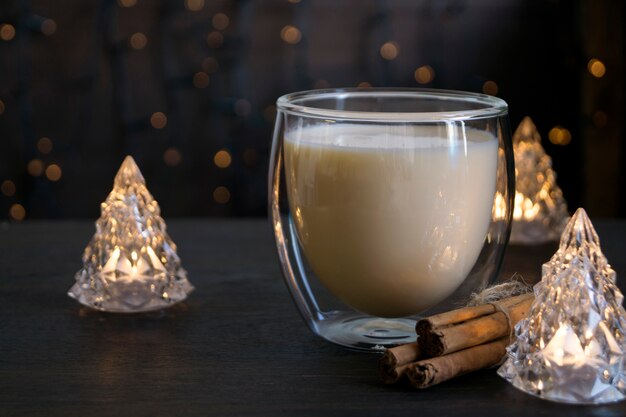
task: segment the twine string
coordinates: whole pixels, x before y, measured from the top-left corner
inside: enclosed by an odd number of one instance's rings
[[[493,305],[496,310],[503,313],[506,318],[509,330],[509,343],[513,340],[514,332],[514,328],[511,317],[507,309],[501,305],[500,301],[506,298],[520,295],[528,293],[532,291],[532,286],[527,283],[520,274],[516,273],[507,281],[503,283],[494,285],[477,292],[471,294],[467,306],[475,306],[487,304]],[[492,367],[498,367],[507,359],[505,354],[502,359]]]

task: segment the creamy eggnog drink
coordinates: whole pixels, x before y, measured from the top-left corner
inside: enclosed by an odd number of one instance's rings
[[[491,134],[457,125],[448,126],[375,125],[330,123],[287,130],[284,140],[285,173],[291,213],[296,227],[300,245],[313,272],[334,295],[357,310],[380,317],[399,317],[419,313],[445,299],[463,282],[479,256],[490,223],[493,198],[495,192],[498,142]]]

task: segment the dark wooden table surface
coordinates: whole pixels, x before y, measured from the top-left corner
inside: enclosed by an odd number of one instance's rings
[[[80,265],[81,254],[94,229],[91,222],[28,222],[20,224],[0,224],[0,416],[26,415],[91,416],[146,416],[169,415],[263,416],[285,415],[294,416],[437,416],[462,415],[515,416],[626,416],[626,403],[596,407],[554,404],[523,394],[498,377],[493,369],[477,372],[424,391],[416,391],[404,386],[384,386],[377,378],[377,355],[349,351],[321,340],[309,332],[296,311],[283,284],[267,223],[263,220],[169,220],[169,232],[179,247],[179,253],[196,289],[187,302],[160,313],[127,316],[94,312],[81,307],[66,294]],[[618,273],[618,280],[623,290],[626,277],[626,222],[599,221],[595,222],[607,256]],[[549,245],[529,248],[511,247],[505,260],[504,276],[517,271],[532,279],[538,278],[541,265],[555,249]]]

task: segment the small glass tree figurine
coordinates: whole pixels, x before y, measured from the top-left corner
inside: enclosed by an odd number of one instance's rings
[[[552,168],[552,160],[546,153],[541,144],[541,138],[535,125],[529,117],[525,117],[513,135],[513,142],[516,173],[516,191],[511,234],[511,243],[536,244],[558,240],[569,217],[567,206],[562,193],[556,182],[556,174]]]
[[[568,224],[562,236],[559,248],[549,262],[543,265],[542,279],[534,288],[535,298],[527,318],[519,322],[515,328],[516,341],[507,348],[508,356],[498,373],[520,390],[548,400],[570,403],[596,404],[619,401],[626,398],[626,312],[622,306],[623,296],[615,283],[616,275],[609,265],[601,250],[598,237],[584,209],[578,209]]]
[[[193,289],[176,253],[176,246],[167,234],[165,222],[161,219],[159,206],[147,189],[144,178],[132,157],[127,155],[115,178],[113,190],[101,206],[101,216],[96,222],[96,232],[83,253],[83,267],[75,274],[76,282],[67,294],[86,306],[102,311],[132,313],[161,309],[183,300]]]

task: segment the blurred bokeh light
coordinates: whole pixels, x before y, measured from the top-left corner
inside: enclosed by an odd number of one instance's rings
[[[96,217],[121,162],[128,153],[138,161],[150,189],[166,216],[264,216],[266,208],[266,175],[277,97],[290,92],[328,87],[386,87],[439,88],[474,91],[502,97],[509,103],[512,129],[528,114],[538,127],[570,208],[584,206],[592,216],[626,216],[626,147],[624,143],[624,3],[605,0],[472,1],[466,0],[389,1],[261,0],[234,1],[178,0],[67,0],[62,2],[3,0],[0,7],[0,219]]]

